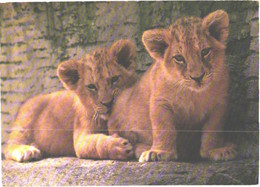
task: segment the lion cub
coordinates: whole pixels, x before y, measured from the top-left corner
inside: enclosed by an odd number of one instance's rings
[[[182,18],[177,21],[167,29],[155,29],[144,32],[142,40],[149,54],[155,59],[155,63],[150,68],[143,76],[140,81],[131,88],[125,90],[119,97],[108,122],[109,133],[117,133],[121,136],[128,139],[134,146],[135,154],[139,161],[188,160],[197,155],[206,158],[213,160],[229,160],[234,159],[237,153],[234,144],[224,143],[222,132],[225,118],[226,110],[228,106],[228,95],[227,91],[229,82],[228,72],[225,63],[225,44],[228,34],[229,19],[227,13],[219,9],[202,19],[193,17]]]
[[[136,79],[135,71],[136,61],[136,56],[135,45],[131,42],[127,40],[120,40],[113,44],[111,48],[96,50],[92,55],[88,55],[84,58],[79,60],[70,60],[60,64],[57,71],[59,79],[68,90],[56,92],[46,95],[37,96],[27,101],[20,109],[14,124],[6,147],[4,151],[6,159],[10,159],[21,162],[40,159],[41,157],[74,156],[81,158],[110,159],[117,159],[122,160],[131,158],[133,154],[132,147],[127,140],[116,136],[107,136],[107,127],[106,122],[118,94],[124,89],[132,85]]]

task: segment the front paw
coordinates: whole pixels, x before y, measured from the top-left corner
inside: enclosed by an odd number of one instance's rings
[[[176,152],[170,152],[158,150],[148,150],[150,151],[146,151],[142,153],[139,159],[139,162],[143,162],[160,161],[168,161],[175,160],[177,159],[177,155]]]
[[[42,156],[40,150],[33,146],[25,145],[17,145],[14,150],[9,150],[5,155],[7,159],[11,159],[20,162],[26,162],[34,160],[39,160]]]
[[[132,158],[133,158],[134,154],[132,145],[130,144],[128,140],[125,139],[120,137],[117,137],[112,139],[112,142],[110,146],[109,153],[109,159],[118,160],[128,160]]]
[[[236,158],[238,154],[236,146],[233,144],[227,144],[226,146],[222,147],[209,150],[207,156],[205,156],[211,160],[218,161],[227,161],[232,160]]]

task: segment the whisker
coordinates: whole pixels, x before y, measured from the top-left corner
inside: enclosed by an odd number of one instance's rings
[[[91,123],[92,125],[94,118],[95,120],[95,117],[96,113],[94,113],[93,117],[92,115]]]
[[[91,125],[92,124],[95,125],[97,121],[99,114],[99,112],[97,110],[92,117],[91,121]],[[94,124],[93,123],[94,121]]]
[[[208,78],[212,76],[212,73],[209,74],[205,76]]]
[[[99,112],[97,112],[95,116],[95,122],[97,122],[97,120],[99,117]]]

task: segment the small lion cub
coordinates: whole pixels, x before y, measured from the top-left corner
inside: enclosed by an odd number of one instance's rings
[[[67,90],[60,91],[49,94],[36,96],[30,99],[23,104],[20,109],[13,125],[11,134],[4,150],[5,158],[21,162],[37,160],[43,157],[76,156],[80,158],[105,159],[116,159],[123,160],[130,159],[133,154],[132,147],[128,141],[115,135],[113,136],[107,136],[107,120],[109,116],[113,105],[120,92],[133,84],[136,80],[135,70],[136,62],[136,49],[134,44],[128,40],[119,40],[113,44],[110,48],[105,48],[99,49],[79,60],[69,60],[62,63],[58,66],[57,75]]]
[[[118,102],[115,106],[109,122],[109,127],[110,133],[116,133],[128,139],[134,144],[136,157],[142,162],[147,161],[158,161],[167,160],[186,159],[193,156],[197,152],[203,158],[207,158],[213,160],[229,160],[234,159],[237,153],[235,145],[224,142],[222,133],[228,101],[228,91],[229,78],[227,69],[225,63],[225,44],[228,34],[229,19],[227,13],[222,10],[218,10],[210,14],[202,19],[194,17],[187,17],[179,19],[167,29],[155,29],[144,32],[142,40],[149,54],[155,59],[154,63],[137,84],[132,88],[124,91],[120,96]],[[128,106],[127,111],[123,111],[122,106]],[[119,109],[123,115],[118,112]]]

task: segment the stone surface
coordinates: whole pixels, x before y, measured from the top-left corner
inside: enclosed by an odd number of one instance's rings
[[[129,162],[111,161],[110,160],[104,161],[86,160],[74,158],[50,158],[39,161],[28,163],[18,163],[11,161],[2,161],[2,180],[3,186],[40,186],[57,186],[100,185],[162,185],[185,184],[194,184],[198,185],[211,184],[258,184],[258,161],[253,159],[248,159],[225,162],[217,162],[203,161],[196,163],[168,162],[159,162],[141,163],[133,161]]]

